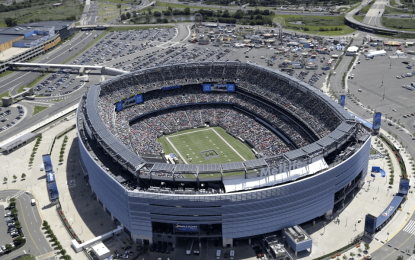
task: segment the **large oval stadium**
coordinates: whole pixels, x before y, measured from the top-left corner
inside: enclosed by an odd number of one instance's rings
[[[106,211],[115,221],[119,221],[136,243],[166,242],[175,244],[180,238],[219,239],[224,246],[233,244],[235,239],[251,238],[322,218],[328,218],[344,206],[345,199],[361,187],[367,171],[370,148],[370,132],[339,105],[319,90],[284,73],[254,64],[235,62],[208,62],[179,64],[149,68],[114,77],[91,87],[81,100],[77,113],[77,125],[81,164],[94,192]]]

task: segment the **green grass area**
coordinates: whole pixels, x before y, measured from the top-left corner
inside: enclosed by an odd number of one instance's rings
[[[159,138],[158,141],[162,144],[164,152],[167,154],[173,153],[179,158],[181,162],[191,164],[205,164],[220,163],[235,162],[254,159],[256,158],[249,147],[245,144],[236,139],[230,135],[223,129],[219,127],[212,127],[210,128],[200,128],[183,131]],[[226,176],[245,174],[242,172],[235,172],[233,173],[227,173]],[[199,176],[208,178],[213,177],[220,177],[220,175],[209,175]],[[206,151],[211,150],[208,152],[201,153],[202,151]],[[187,154],[189,154],[189,158],[187,158]],[[206,158],[201,155],[204,154]]]
[[[354,5],[349,9],[345,12],[349,13],[350,12],[359,6],[360,6],[360,1],[358,4]]]
[[[388,18],[382,17],[381,19],[382,25],[388,28],[400,29],[409,30],[415,30],[415,19],[400,19]]]
[[[358,15],[353,15],[354,19],[360,22],[363,22],[364,18],[364,16]]]
[[[27,255],[23,256],[17,259],[20,260],[34,260],[37,258],[35,256],[31,255]]]
[[[112,4],[99,2],[97,3],[98,13],[100,23],[107,23],[105,22],[111,21],[115,19],[120,15],[119,8],[117,8],[117,4]],[[129,11],[131,12],[131,10],[125,11],[126,8],[131,7],[128,5],[121,5],[121,13],[125,13]]]
[[[343,35],[353,33],[355,30],[348,26],[344,22],[344,15],[336,16],[312,16],[290,15],[278,15],[274,17],[281,17],[285,20],[286,24],[285,28],[296,31],[301,31],[301,30],[305,33],[320,35]],[[301,22],[301,25],[291,24],[294,22]]]
[[[51,101],[55,102],[59,102],[63,100],[64,99],[58,99],[54,100]]]
[[[335,11],[341,12],[345,12],[349,10],[350,9],[346,7],[343,7],[339,8]]]
[[[413,12],[413,10],[405,10],[401,8],[392,8],[388,6],[385,6],[385,10],[384,13],[387,14],[397,14],[395,15],[404,14],[412,14]]]
[[[397,2],[395,0],[391,0],[389,1],[390,5],[394,6],[398,6]]]
[[[64,20],[75,17],[77,19],[79,19],[83,9],[83,5],[78,1],[65,1],[64,5],[60,7],[54,8],[51,5],[57,1],[51,0],[45,0],[41,1],[31,1],[32,7],[26,8],[0,13],[0,17],[2,18],[0,22],[4,24],[4,18],[12,18],[16,20],[17,24],[33,22],[34,21]]]
[[[31,116],[37,115],[35,114],[39,113],[44,110],[48,108],[49,107],[41,106],[36,106],[35,105],[33,115]]]
[[[374,155],[377,154],[376,150],[375,150],[371,148],[370,151],[370,155]]]
[[[10,70],[6,71],[0,74],[0,78],[8,75],[14,72],[15,71],[11,71]]]
[[[141,1],[139,0],[106,0],[104,1],[96,1],[98,4],[108,2],[118,4],[134,4],[139,5]]]
[[[188,7],[188,8],[193,9],[197,9],[197,10],[201,9],[208,10],[219,10],[222,8],[208,7],[196,6],[180,4],[173,3],[169,3],[157,1],[155,5],[156,6],[168,8],[168,7],[184,9]]]
[[[365,6],[360,10],[360,14],[366,14],[372,6],[373,4],[374,3],[370,4],[369,4]]]

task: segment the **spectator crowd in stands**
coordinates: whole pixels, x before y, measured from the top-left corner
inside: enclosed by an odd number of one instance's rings
[[[193,64],[187,68],[180,66],[173,66],[145,73],[140,73],[101,86],[101,92],[98,101],[99,110],[103,121],[115,136],[128,147],[140,155],[161,153],[162,149],[161,144],[157,142],[157,138],[164,133],[169,133],[206,124],[218,124],[234,135],[251,142],[257,150],[267,157],[271,157],[288,151],[290,147],[267,128],[254,119],[256,115],[267,121],[274,127],[289,137],[296,147],[302,147],[313,141],[298,125],[282,116],[278,109],[266,101],[270,101],[286,111],[295,115],[304,122],[314,131],[319,138],[326,136],[340,124],[340,118],[323,102],[313,94],[304,92],[303,87],[294,86],[280,76],[255,66],[244,64],[213,64]],[[159,87],[177,84],[193,83],[211,82],[236,82],[239,87],[244,89],[246,93],[238,92],[203,92],[200,85],[185,85],[178,89],[162,91]],[[115,113],[115,103],[138,93],[144,92],[144,102]],[[245,114],[234,106],[250,111],[251,115]],[[130,121],[139,116],[143,116],[138,120],[134,120],[130,127]],[[248,96],[247,92],[256,93]]]

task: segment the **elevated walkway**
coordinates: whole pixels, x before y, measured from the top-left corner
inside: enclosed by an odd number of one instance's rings
[[[81,71],[81,72],[85,70],[99,70],[101,74],[106,75],[116,76],[118,75],[127,74],[128,72],[121,70],[102,66],[84,65],[76,65],[54,64],[32,63],[25,63],[15,62],[13,63],[9,63],[9,66],[16,67],[31,67],[48,69],[52,68],[71,69]]]

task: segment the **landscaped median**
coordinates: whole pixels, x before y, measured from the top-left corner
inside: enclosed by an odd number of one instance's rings
[[[401,178],[405,178],[406,179],[408,178],[406,170],[405,164],[399,150],[382,134],[380,134],[380,137],[392,151],[396,158],[399,164],[401,172]]]
[[[82,244],[82,242],[75,232],[72,228],[65,215],[61,207],[60,203],[59,203],[56,208],[56,209],[61,220],[65,226],[65,227],[69,233],[72,238],[76,240],[79,244]]]
[[[50,227],[47,221],[43,221],[42,225],[45,230],[45,232],[49,237],[52,240],[55,251],[56,249],[61,254],[64,260],[70,260],[71,258],[70,256],[66,254],[66,250],[64,249],[63,248],[61,244],[55,235],[53,231]]]

